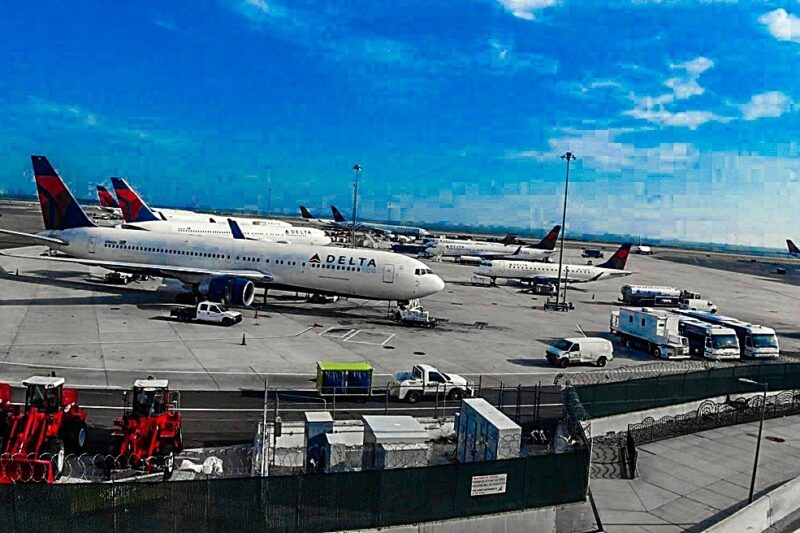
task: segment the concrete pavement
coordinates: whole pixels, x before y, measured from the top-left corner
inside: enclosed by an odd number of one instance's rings
[[[706,431],[649,444],[638,447],[638,478],[633,480],[591,479],[591,487],[605,530],[611,533],[655,533],[685,531],[701,531],[731,514],[747,504],[758,426],[757,422]],[[756,485],[756,498],[800,474],[800,415],[765,421]]]

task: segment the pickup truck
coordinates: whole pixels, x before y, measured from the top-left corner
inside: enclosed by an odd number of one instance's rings
[[[170,315],[180,321],[185,322],[194,321],[220,324],[227,327],[242,321],[242,317],[241,313],[228,310],[223,304],[207,301],[199,302],[196,307],[181,307],[172,309]]]
[[[442,395],[451,400],[459,401],[465,396],[473,396],[475,391],[473,382],[459,375],[444,373],[429,365],[421,364],[413,366],[411,372],[397,372],[394,377],[394,383],[390,385],[390,395],[400,400],[404,400],[410,403],[415,403],[426,396]]]

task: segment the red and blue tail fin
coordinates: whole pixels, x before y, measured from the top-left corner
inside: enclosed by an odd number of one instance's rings
[[[112,184],[115,190],[122,212],[124,221],[129,223],[157,221],[162,219],[156,216],[153,212],[135,191],[129,185],[124,179],[117,177],[111,177]]]
[[[339,211],[335,206],[331,205],[331,209],[334,219],[335,222],[346,222],[345,218]]]
[[[110,208],[121,208],[116,200],[104,186],[98,185],[96,187],[97,190],[98,200],[101,207]]]
[[[609,260],[597,266],[604,268],[619,270],[624,270],[627,259],[630,253],[632,243],[624,243],[614,254]]]
[[[786,242],[788,248],[789,254],[794,255],[800,255],[800,250],[791,239],[787,239]]]
[[[59,230],[82,227],[91,227],[96,226],[82,209],[69,190],[45,156],[31,155],[38,195],[43,216],[45,228],[49,230]]]
[[[532,248],[547,250],[554,250],[561,229],[561,225],[555,225],[552,229],[540,242],[532,246]]]

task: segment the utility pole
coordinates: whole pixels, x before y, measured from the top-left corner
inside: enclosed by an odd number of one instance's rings
[[[271,166],[267,168],[268,172],[268,187],[267,210],[268,217],[271,213],[271,184],[272,170]]]
[[[749,497],[748,504],[753,502],[757,471],[763,428],[767,398],[768,388],[768,383],[764,382],[759,382],[745,378],[739,378],[738,381],[759,387],[763,387],[763,394],[761,415],[758,434],[753,467],[749,492]]]
[[[561,277],[562,273],[564,246],[564,242],[566,230],[566,224],[565,226],[567,204],[569,177],[570,165],[571,161],[577,159],[572,152],[568,151],[560,157],[566,161],[565,194],[564,198],[562,216],[561,243],[559,257],[558,282],[556,304],[556,308],[560,310],[559,301],[562,289],[562,281]],[[567,300],[565,295],[563,300]],[[566,305],[566,301],[562,302]]]
[[[351,245],[354,249],[356,246],[356,234],[357,212],[358,183],[360,174],[363,168],[358,164],[354,164],[353,169],[355,172],[354,184],[353,207],[353,218],[351,231],[352,239]]]

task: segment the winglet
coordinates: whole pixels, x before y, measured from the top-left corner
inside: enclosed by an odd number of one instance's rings
[[[231,230],[234,239],[244,240],[246,238],[240,227],[236,221],[228,217],[227,221]]]
[[[792,255],[800,255],[800,250],[791,239],[787,239],[786,242],[788,249],[789,253]]]
[[[533,246],[533,248],[547,250],[554,250],[561,229],[561,225],[555,225],[552,229],[540,242]]]
[[[32,155],[31,157],[38,195],[43,216],[45,228],[49,230],[60,230],[81,227],[91,227],[96,226],[82,209],[63,181],[45,156]]]
[[[299,207],[302,219],[311,220],[315,219],[315,218],[309,211],[305,206],[301,205]]]
[[[123,178],[115,177],[111,177],[112,184],[116,192],[125,222],[129,223],[136,222],[147,222],[160,220],[141,198]]]
[[[609,260],[598,266],[602,268],[605,268],[617,270],[624,270],[627,259],[629,255],[632,243],[624,243],[614,254]]]
[[[331,205],[331,209],[334,219],[335,222],[346,222],[345,218],[334,205]]]

